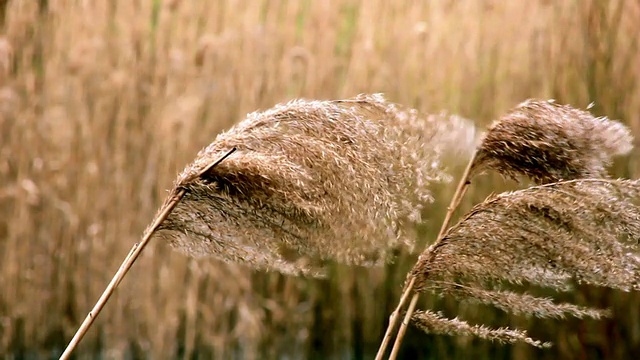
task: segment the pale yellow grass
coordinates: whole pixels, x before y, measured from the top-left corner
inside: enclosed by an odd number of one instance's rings
[[[484,124],[528,97],[554,98],[581,108],[596,100],[594,112],[623,120],[638,133],[640,100],[640,56],[636,20],[640,15],[638,3],[614,1],[558,2],[437,1],[106,1],[14,1],[0,1],[0,127],[0,354],[28,349],[41,357],[62,349],[133,243],[137,241],[164,198],[177,172],[220,132],[249,113],[297,97],[325,99],[350,97],[362,92],[384,92],[390,100],[428,113],[447,109]],[[229,357],[234,351],[246,358],[276,357],[284,354],[308,356],[349,351],[355,357],[375,353],[387,317],[398,298],[403,277],[415,258],[403,254],[394,267],[372,271],[337,266],[329,280],[322,281],[260,273],[210,260],[191,261],[163,244],[153,244],[135,267],[79,348],[85,354],[99,350],[116,359],[130,353],[158,358],[191,355]],[[568,329],[552,330],[559,354],[573,354],[579,344]],[[637,161],[617,164],[617,170],[636,176]],[[439,340],[429,343],[433,352],[450,350],[449,343]],[[633,298],[627,297],[616,303],[624,311],[634,311]],[[432,240],[436,219],[420,229]],[[640,340],[630,335],[624,343],[637,348]],[[458,351],[474,348],[472,343],[456,342]],[[513,357],[531,355],[527,349],[515,348]],[[618,326],[631,326],[634,316],[626,316]],[[606,329],[590,328],[591,332],[604,336]],[[616,355],[604,342],[603,353]],[[426,218],[441,212],[427,209]]]

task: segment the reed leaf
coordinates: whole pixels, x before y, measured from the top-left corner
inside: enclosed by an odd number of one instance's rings
[[[474,127],[470,121],[445,114],[422,117],[415,111],[388,102],[379,95],[361,96],[353,99],[333,101],[296,100],[262,112],[253,113],[200,152],[195,160],[178,177],[174,187],[187,190],[185,196],[157,232],[172,245],[191,256],[214,256],[223,260],[247,264],[259,269],[276,270],[287,273],[321,274],[324,263],[329,260],[358,265],[379,265],[390,259],[391,248],[402,245],[413,246],[412,225],[420,219],[421,206],[433,200],[428,185],[450,179],[441,161],[443,155],[455,149],[471,152],[474,141]],[[234,146],[238,151],[211,170],[199,175],[212,160],[219,157]]]

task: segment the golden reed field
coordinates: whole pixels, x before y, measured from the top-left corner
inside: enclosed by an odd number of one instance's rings
[[[445,110],[473,120],[481,128],[527,98],[553,99],[583,109],[595,101],[591,112],[624,122],[640,139],[640,2],[628,0],[510,1],[365,1],[343,0],[315,1],[53,0],[0,0],[0,357],[4,359],[45,359],[58,357],[130,249],[153,218],[178,172],[221,132],[251,113],[294,98],[333,99],[352,97],[360,93],[384,93],[387,99],[431,114]],[[166,243],[155,241],[146,249],[77,349],[79,359],[373,359],[417,253],[399,251],[395,263],[377,268],[331,265],[328,278],[318,279],[263,272],[206,258],[194,260],[172,250]],[[612,310],[612,317],[604,320],[538,320],[427,293],[419,307],[435,309],[482,324],[526,328],[532,336],[555,344],[543,351],[526,345],[503,345],[473,338],[427,335],[410,326],[398,358],[539,359],[640,359],[640,294],[583,286],[555,298]],[[432,187],[437,200],[424,209],[417,250],[434,240],[456,182]],[[464,212],[491,193],[519,187],[499,176],[482,176],[461,205]],[[640,178],[638,151],[617,159],[611,172],[617,177]],[[464,162],[452,165],[458,176]]]

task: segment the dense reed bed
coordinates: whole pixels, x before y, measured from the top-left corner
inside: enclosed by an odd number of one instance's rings
[[[177,173],[221,132],[253,111],[267,109],[294,98],[337,99],[382,91],[389,100],[435,115],[444,109],[486,125],[526,98],[554,99],[583,109],[594,100],[593,113],[624,121],[638,138],[640,98],[640,50],[637,45],[639,8],[637,2],[615,1],[501,3],[489,1],[430,2],[347,1],[315,2],[58,1],[9,1],[0,1],[0,289],[0,354],[46,357],[58,355],[119,264],[161,204]],[[82,356],[177,358],[283,358],[371,358],[417,254],[399,253],[394,264],[373,270],[341,265],[330,265],[327,278],[319,280],[259,272],[209,259],[191,260],[159,242],[148,248],[78,349]],[[553,341],[554,347],[543,352],[524,345],[501,346],[468,338],[429,337],[410,327],[400,357],[477,358],[632,358],[640,353],[638,294],[579,285],[576,292],[562,295],[561,301],[612,309],[612,318],[599,321],[554,321],[507,315],[486,306],[458,302],[451,298],[425,297],[419,306],[495,327],[510,325],[529,329],[531,337]],[[433,187],[436,202],[421,211],[425,222],[417,227],[419,247],[433,239],[453,187]],[[479,177],[460,207],[463,212],[493,193],[512,187],[496,175]],[[612,176],[639,177],[636,152],[613,163]]]

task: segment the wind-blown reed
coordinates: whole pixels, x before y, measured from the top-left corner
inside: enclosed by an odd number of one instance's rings
[[[488,130],[478,150],[471,172],[472,176],[486,169],[493,169],[505,176],[515,178],[520,175],[526,175],[538,184],[582,178],[601,178],[608,177],[606,168],[611,162],[613,156],[627,154],[632,148],[632,137],[628,128],[619,122],[610,120],[605,117],[595,117],[588,112],[565,105],[560,105],[550,101],[531,99],[522,103],[494,123]]]
[[[464,335],[471,336],[476,336],[483,339],[507,343],[524,342],[530,345],[541,348],[549,347],[551,344],[530,338],[525,331],[506,328],[493,329],[480,325],[471,325],[464,321],[459,319],[448,319],[436,313],[429,311],[417,311],[412,317],[412,322],[419,328],[428,333],[434,334],[451,335],[459,336]]]
[[[323,262],[329,260],[360,265],[377,265],[388,260],[390,249],[401,244],[412,246],[411,224],[419,219],[421,205],[431,200],[429,183],[450,180],[440,160],[445,152],[456,148],[470,151],[474,141],[474,129],[471,123],[459,117],[443,115],[420,117],[415,110],[404,109],[376,95],[336,101],[318,101],[296,100],[260,113],[254,113],[227,132],[220,135],[179,175],[174,187],[186,189],[186,195],[159,229],[158,235],[165,238],[175,247],[192,256],[212,255],[223,260],[247,264],[257,268],[293,273],[320,274]],[[211,170],[198,177],[201,169],[234,146],[237,152]]]
[[[580,307],[569,304],[556,304],[547,299],[536,298],[530,295],[489,289],[503,282],[518,284],[526,283],[562,291],[570,290],[575,283],[608,287],[627,291],[640,289],[640,180],[582,179],[543,185],[490,197],[472,209],[459,223],[448,230],[442,240],[425,251],[411,272],[415,279],[415,290],[432,290],[493,305],[508,312],[532,314],[538,317],[562,317],[566,315],[597,318],[606,315],[605,311]],[[414,319],[420,327],[435,317],[419,315]],[[456,333],[452,322],[448,333]],[[466,327],[460,327],[460,334],[466,333]],[[438,322],[447,321],[438,317]],[[514,336],[512,340],[523,340]]]
[[[638,245],[640,237],[640,182],[629,180],[584,179],[549,184],[494,196],[473,208],[459,223],[448,230],[441,242],[428,249],[420,258],[412,273],[416,276],[416,289],[428,287],[428,280],[433,277],[453,282],[460,277],[474,281],[490,281],[501,280],[519,284],[525,282],[558,290],[568,290],[573,280],[586,284],[610,287],[627,291],[640,289],[640,259]]]
[[[491,198],[474,208],[459,225],[449,229],[450,220],[474,177],[486,170],[491,169],[516,180],[522,174],[538,184],[546,184],[589,177],[608,179],[606,167],[611,164],[613,156],[625,154],[631,150],[633,139],[628,128],[621,123],[602,117],[596,118],[587,112],[549,101],[529,99],[496,121],[488,130],[466,168],[452,199],[436,241],[421,256],[408,277],[403,295],[391,318],[375,360],[383,356],[404,303],[412,290],[427,288],[494,305],[504,310],[516,313],[531,313],[544,317],[556,317],[565,315],[600,317],[606,312],[563,304],[557,305],[547,300],[510,292],[484,290],[482,284],[503,281],[518,283],[524,282],[561,289],[568,287],[568,278],[586,283],[623,289],[638,288],[638,254],[626,253],[615,237],[637,235],[633,217],[637,212],[622,213],[627,208],[635,205],[637,184],[615,183],[580,182],[580,186],[555,184],[560,188],[532,188],[519,194],[498,196],[495,201]],[[397,356],[407,325],[411,319],[426,330],[425,321],[443,318],[424,315],[417,317],[411,315],[419,297],[417,293],[412,298],[389,359]],[[616,194],[621,198],[621,203],[607,208],[607,202],[616,200]],[[609,191],[607,186],[626,190],[624,194]],[[526,340],[526,335],[509,337],[510,340]],[[462,279],[469,281],[468,287],[456,282]],[[600,225],[607,219],[612,220],[608,225]]]

